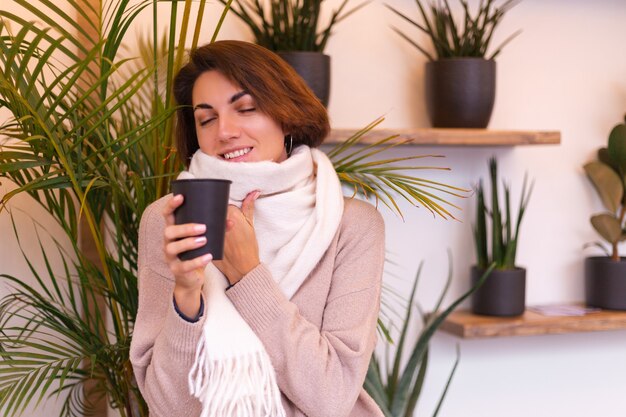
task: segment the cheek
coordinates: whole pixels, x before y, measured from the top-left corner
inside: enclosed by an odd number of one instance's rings
[[[199,148],[206,154],[211,155],[215,155],[215,140],[206,131],[206,129],[201,129],[201,128],[197,130],[197,137]]]
[[[275,142],[273,148],[272,156],[274,160],[280,160],[284,149],[284,146],[283,141],[279,141],[281,142]]]
[[[288,157],[285,146],[285,141],[283,136],[281,134],[276,140],[272,142],[272,152],[271,159],[277,162],[282,162]]]
[[[266,141],[268,150],[271,150],[272,156],[275,158],[283,151],[284,147],[284,135],[280,129],[272,128],[268,133],[266,137]]]
[[[249,132],[255,132],[256,139],[260,142],[265,149],[273,154],[280,151],[284,148],[284,135],[281,128],[274,122],[266,120],[257,120],[247,126],[249,127]]]

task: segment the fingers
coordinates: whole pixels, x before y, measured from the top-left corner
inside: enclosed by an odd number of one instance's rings
[[[260,191],[256,190],[249,193],[242,202],[241,208],[231,205],[228,206],[227,220],[226,223],[226,232],[231,231],[238,222],[242,219],[252,228],[254,228],[254,207],[256,199],[260,196]]]
[[[244,216],[248,222],[251,226],[254,224],[254,206],[256,199],[260,196],[260,191],[256,190],[248,194],[242,203],[241,210]]]
[[[192,223],[177,225],[171,225],[166,227],[164,231],[165,238],[169,241],[189,237],[196,236],[204,233],[206,229],[206,225],[202,224]]]
[[[169,266],[173,274],[177,277],[188,276],[189,274],[198,270],[203,270],[207,264],[211,262],[212,258],[212,254],[209,254],[186,261],[179,261],[177,257],[175,261],[170,262]]]
[[[177,285],[179,284],[189,288],[194,287],[201,286],[203,281],[203,276],[202,272],[208,263],[212,262],[212,255],[209,254],[185,261],[181,261],[178,257],[181,253],[204,246],[207,242],[206,237],[201,236],[205,231],[207,227],[203,224],[190,223],[186,224],[176,225],[174,213],[176,209],[182,205],[184,198],[180,194],[172,197],[168,200],[162,212],[166,225],[164,232],[164,240],[163,251],[169,268],[176,279]]]
[[[178,260],[178,255],[183,252],[201,247],[207,244],[207,240],[205,236],[198,236],[205,231],[206,226],[202,224],[192,224],[175,225],[167,226],[164,231],[164,244],[163,249],[167,262],[171,263]]]
[[[167,242],[164,246],[164,251],[168,259],[176,258],[180,254],[184,252],[204,246],[207,242],[207,239],[203,236],[199,236],[197,237],[192,237],[180,240],[176,240]]]
[[[232,219],[228,218],[227,217],[226,224],[226,232],[227,232],[233,229],[235,223]]]
[[[177,194],[179,195],[175,195],[168,200],[162,212],[162,214],[164,217],[167,225],[173,225],[175,222],[174,216],[174,212],[183,202],[184,198],[182,194]]]
[[[183,251],[204,245],[206,243],[206,239],[202,242],[198,240],[186,239],[182,239],[200,235],[205,232],[206,228],[204,224],[191,223],[179,225],[175,225],[174,212],[183,202],[184,197],[180,194],[174,196],[168,200],[162,212],[167,225],[164,231],[165,244],[164,250],[167,255],[173,256]],[[190,248],[191,244],[197,245]]]

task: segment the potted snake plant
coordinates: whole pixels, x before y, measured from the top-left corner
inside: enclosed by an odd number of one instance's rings
[[[472,311],[476,314],[496,316],[515,316],[523,314],[525,307],[526,269],[516,264],[516,257],[519,238],[520,226],[528,204],[532,188],[527,186],[527,178],[524,179],[517,216],[514,223],[510,209],[510,189],[505,183],[504,188],[505,209],[503,213],[500,207],[498,192],[497,160],[491,157],[489,164],[491,187],[491,209],[487,209],[482,181],[478,184],[477,195],[477,215],[474,227],[474,236],[477,258],[477,264],[471,268],[471,277],[473,286],[488,268],[490,264],[495,263],[495,268],[489,275],[485,282],[472,296]],[[488,219],[491,219],[491,254],[488,250]]]
[[[495,7],[495,0],[480,1],[476,15],[471,14],[467,0],[458,0],[463,10],[462,18],[455,20],[448,1],[425,4],[425,0],[415,0],[419,11],[420,22],[414,20],[391,6],[386,7],[427,35],[434,49],[433,53],[396,28],[393,30],[421,52],[428,60],[425,69],[425,82],[426,106],[433,127],[456,128],[484,128],[488,125],[495,101],[496,67],[495,59],[505,45],[518,35],[519,31],[515,32],[489,53],[493,33],[503,17],[519,1],[507,0],[499,7]]]
[[[323,24],[320,15],[322,8],[322,0],[271,0],[269,4],[244,0],[232,0],[231,11],[236,15],[251,29],[256,43],[275,52],[291,65],[318,97],[324,106],[328,105],[330,90],[330,56],[324,53],[325,47],[335,25],[365,5],[365,3],[344,12],[348,0],[344,0],[338,8],[332,12],[327,23]],[[225,5],[228,0],[221,0]]]
[[[596,256],[585,258],[585,288],[586,304],[590,306],[618,310],[626,310],[626,257],[620,256],[617,244],[626,240],[626,123],[622,123],[615,126],[610,133],[608,140],[608,146],[599,150],[597,160],[585,164],[584,169],[600,198],[606,211],[592,216],[591,223],[596,232],[610,245],[610,250],[597,241],[594,245],[603,249],[607,256]]]

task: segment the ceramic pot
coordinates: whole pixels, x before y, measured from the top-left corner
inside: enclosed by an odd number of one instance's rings
[[[472,311],[475,314],[494,316],[517,316],[524,313],[525,307],[526,271],[524,268],[516,268],[511,270],[493,270],[481,287],[474,292],[471,299]],[[471,269],[471,277],[472,285],[476,284],[483,274],[484,270],[474,266]]]
[[[310,88],[320,100],[325,107],[327,107],[329,98],[330,88],[330,56],[324,54],[320,52],[292,51],[290,52],[278,52],[277,54],[293,67],[297,73],[301,76]]]
[[[626,310],[626,258],[622,257],[619,262],[614,261],[609,257],[590,257],[585,259],[585,290],[586,304],[591,307],[597,307],[605,309],[618,310]]]
[[[496,75],[496,64],[494,60],[488,60],[481,58],[451,58],[427,62],[425,70],[425,86],[427,110],[433,127],[448,128],[486,128],[491,116],[495,99]]]

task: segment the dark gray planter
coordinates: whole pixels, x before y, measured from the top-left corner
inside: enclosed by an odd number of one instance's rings
[[[525,305],[526,270],[523,268],[516,268],[512,270],[493,270],[481,287],[474,292],[471,299],[472,303],[472,312],[476,314],[494,316],[517,316],[524,313]],[[478,268],[474,265],[471,269],[471,281],[474,286],[481,277],[485,271]]]
[[[326,108],[328,104],[330,88],[330,56],[324,54],[320,52],[293,51],[291,52],[278,52],[277,54],[293,67],[296,71],[305,81]]]
[[[610,257],[590,257],[585,259],[585,289],[586,303],[588,306],[614,310],[626,310],[626,258],[621,257],[619,262],[611,261]]]
[[[448,58],[426,63],[425,80],[426,104],[432,126],[444,128],[484,128],[488,125],[492,112],[495,99],[496,77],[496,61],[479,58]]]

